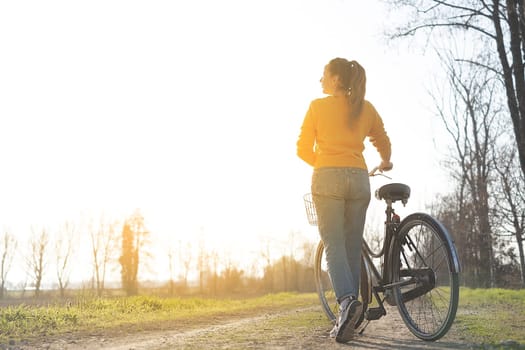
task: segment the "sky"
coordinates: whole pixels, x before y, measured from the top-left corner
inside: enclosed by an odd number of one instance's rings
[[[66,221],[85,222],[102,215],[122,219],[140,209],[154,243],[153,253],[162,259],[168,247],[182,241],[195,243],[200,240],[241,262],[260,253],[261,241],[271,241],[277,258],[279,249],[287,249],[291,231],[302,240],[318,241],[316,229],[307,224],[302,198],[309,190],[312,169],[295,156],[295,143],[310,100],[323,96],[319,81],[325,64],[334,56],[358,60],[367,71],[367,96],[382,116],[393,145],[391,181],[410,184],[413,195],[404,212],[422,211],[446,186],[439,162],[445,148],[439,135],[441,126],[431,111],[431,103],[425,89],[436,70],[435,58],[391,42],[384,36],[385,24],[393,19],[391,11],[378,1],[313,0],[221,1],[5,1],[0,3],[0,229],[13,233],[23,242],[35,227],[54,230]],[[368,142],[365,153],[370,168],[380,162],[375,151]],[[382,204],[373,200],[369,211],[371,220],[382,215]],[[390,181],[383,178],[372,178],[372,189]]]

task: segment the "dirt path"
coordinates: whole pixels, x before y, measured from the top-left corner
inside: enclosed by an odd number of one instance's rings
[[[132,334],[122,334],[109,337],[102,334],[96,334],[81,336],[69,336],[49,342],[43,342],[37,345],[19,347],[19,349],[74,350],[97,349],[114,350],[189,349],[338,349],[379,350],[394,349],[405,350],[428,349],[432,350],[451,349],[470,349],[469,345],[462,341],[454,327],[444,339],[437,342],[424,342],[414,337],[405,327],[395,309],[390,310],[387,316],[369,324],[363,335],[359,335],[348,344],[339,344],[329,337],[330,325],[321,313],[320,307],[310,307],[281,313],[267,314],[231,320],[211,320],[197,329],[186,326],[175,329],[159,331],[136,332]]]

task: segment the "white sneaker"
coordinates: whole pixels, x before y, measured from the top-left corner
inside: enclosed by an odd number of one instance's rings
[[[341,304],[339,318],[337,323],[339,326],[337,330],[335,338],[337,342],[341,343],[345,343],[349,341],[353,338],[355,330],[355,325],[361,314],[363,308],[362,303],[354,298],[345,298]]]

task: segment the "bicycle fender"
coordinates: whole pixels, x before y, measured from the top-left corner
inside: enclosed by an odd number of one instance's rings
[[[433,217],[427,214],[423,213],[413,213],[404,218],[401,222],[397,230],[399,231],[405,224],[413,220],[422,220],[423,217],[435,228],[438,233],[441,232],[443,235],[442,240],[443,238],[450,248],[450,252],[446,251],[452,255],[450,257],[453,263],[450,267],[450,272],[459,274],[461,272],[461,268],[456,248],[453,240],[450,234],[444,225],[440,221]]]

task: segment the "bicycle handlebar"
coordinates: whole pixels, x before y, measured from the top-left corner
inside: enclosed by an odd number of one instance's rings
[[[382,176],[386,177],[386,178],[391,180],[392,178],[384,174],[384,170],[381,170],[379,166],[375,166],[369,173],[370,178],[371,177],[376,176]],[[391,169],[386,169],[386,171],[389,170]]]

